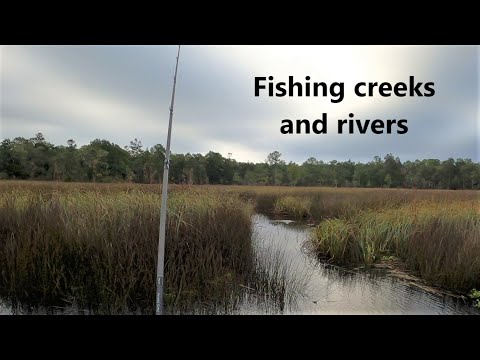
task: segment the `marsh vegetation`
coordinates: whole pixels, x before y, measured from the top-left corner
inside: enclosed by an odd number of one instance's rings
[[[449,191],[427,190],[305,188],[300,187],[180,186],[173,185],[170,192],[167,230],[165,299],[168,313],[216,312],[223,307],[227,313],[235,311],[246,295],[257,303],[270,303],[279,311],[291,308],[306,289],[307,274],[299,272],[282,250],[258,241],[251,215],[258,211],[274,217],[300,220],[311,225],[303,230],[308,240],[303,244],[312,258],[319,258],[321,263],[339,265],[351,270],[359,266],[372,267],[391,258],[397,259],[430,286],[466,295],[473,289],[480,289],[480,203],[477,191]],[[0,296],[26,306],[63,307],[72,305],[92,313],[153,313],[155,275],[159,219],[160,189],[159,185],[108,184],[5,181],[0,183]]]

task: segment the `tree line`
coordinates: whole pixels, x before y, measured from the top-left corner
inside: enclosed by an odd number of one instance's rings
[[[220,153],[211,151],[206,154],[172,154],[169,173],[169,182],[181,184],[225,184],[258,185],[321,186],[346,187],[395,187],[441,189],[480,189],[480,163],[476,163],[469,159],[449,159],[444,161],[429,159],[401,162],[399,158],[389,153],[383,157],[375,156],[373,160],[367,163],[334,160],[326,162],[311,157],[300,165],[293,162],[286,163],[278,151],[271,152],[265,161],[260,163],[242,162],[223,157]],[[106,140],[97,139],[84,146],[78,147],[73,139],[68,140],[66,145],[56,146],[46,141],[43,134],[39,133],[29,139],[21,137],[2,140],[0,147],[0,179],[18,179],[67,181],[161,183],[166,149],[160,144],[144,149],[141,142],[137,139],[132,140],[128,146],[122,147]]]

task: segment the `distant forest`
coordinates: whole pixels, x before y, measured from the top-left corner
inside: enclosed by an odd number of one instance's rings
[[[373,160],[367,163],[347,161],[336,161],[324,162],[311,157],[301,165],[292,162],[286,163],[278,151],[272,151],[262,163],[240,162],[227,158],[216,152],[211,151],[205,155],[197,154],[172,154],[169,174],[170,182],[180,184],[221,184],[355,187],[393,187],[443,189],[480,189],[480,164],[468,159],[449,159],[444,161],[429,159],[401,162],[399,158],[389,153],[383,157],[375,156]],[[67,141],[66,146],[56,146],[46,141],[43,134],[39,133],[29,139],[20,137],[2,140],[0,147],[0,179],[51,180],[73,182],[119,182],[158,183],[162,181],[165,150],[160,144],[144,149],[140,140],[134,139],[129,146],[121,147],[106,140],[96,139],[89,144],[78,148],[73,139]]]

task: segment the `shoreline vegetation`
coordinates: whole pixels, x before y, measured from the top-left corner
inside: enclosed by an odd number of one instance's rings
[[[306,248],[322,261],[347,267],[372,266],[398,261],[428,285],[453,293],[465,295],[480,287],[480,192],[473,190],[432,190],[213,185],[196,186],[172,185],[169,195],[166,260],[166,305],[172,311],[181,311],[191,303],[224,306],[221,301],[240,289],[254,290],[282,306],[291,296],[287,288],[299,288],[298,279],[289,283],[289,270],[272,254],[263,252],[261,256],[255,251],[251,216],[253,211],[298,220],[307,220],[312,226]],[[23,304],[39,306],[63,306],[74,303],[99,313],[154,312],[154,275],[156,261],[161,190],[159,185],[117,183],[99,184],[0,180],[0,296]]]

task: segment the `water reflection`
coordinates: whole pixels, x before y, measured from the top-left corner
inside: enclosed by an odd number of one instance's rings
[[[278,245],[285,248],[286,252],[298,266],[298,271],[311,272],[305,296],[298,299],[297,309],[290,309],[285,313],[316,314],[478,314],[479,311],[455,298],[431,294],[413,285],[388,276],[383,271],[379,270],[364,272],[352,271],[324,264],[313,259],[302,251],[302,246],[308,235],[308,228],[303,224],[269,220],[265,215],[254,215],[255,227],[261,238],[273,238]]]

